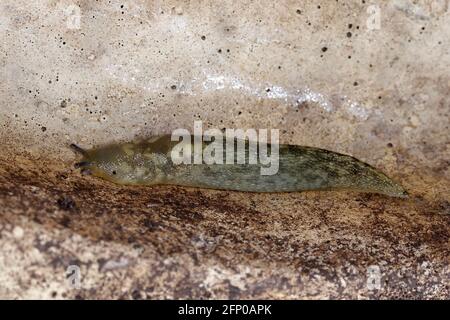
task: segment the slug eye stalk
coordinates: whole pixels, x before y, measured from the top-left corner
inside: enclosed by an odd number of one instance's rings
[[[73,144],[70,144],[71,149],[78,153],[79,153],[84,156],[87,156],[87,154],[86,150],[83,149],[77,145],[72,143]]]
[[[81,169],[81,174],[86,175],[91,175],[92,173],[92,169],[91,171],[90,167],[92,164],[92,162],[83,160],[74,164],[74,167],[77,169]],[[85,158],[89,157],[87,151],[75,144],[70,144],[71,149],[80,154]]]
[[[86,161],[80,161],[82,162],[75,163],[74,167],[78,169],[79,168],[83,168],[88,166],[92,164],[91,163]]]

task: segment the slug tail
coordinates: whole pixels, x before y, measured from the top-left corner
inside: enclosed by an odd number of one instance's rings
[[[372,166],[357,159],[351,156],[317,148],[297,146],[287,146],[281,150],[281,163],[280,168],[281,174],[285,177],[294,176],[293,188],[299,191],[304,190],[344,190],[383,194],[392,197],[407,198],[408,194],[404,188],[386,175]]]

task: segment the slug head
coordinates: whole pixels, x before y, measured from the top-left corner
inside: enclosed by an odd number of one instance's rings
[[[138,146],[130,144],[120,144],[116,145],[111,145],[95,149],[85,150],[75,145],[71,145],[72,148],[83,156],[82,160],[74,165],[77,168],[81,168],[81,173],[86,174],[90,174],[118,184],[149,184],[156,179],[156,175],[155,164],[152,157],[145,157]]]

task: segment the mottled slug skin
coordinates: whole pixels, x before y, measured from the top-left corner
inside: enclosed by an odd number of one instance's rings
[[[277,174],[267,176],[261,175],[261,164],[186,164],[174,165],[171,159],[171,150],[178,142],[172,142],[169,135],[165,135],[134,143],[115,144],[89,150],[84,150],[74,145],[71,146],[84,155],[82,161],[76,165],[85,172],[119,184],[136,185],[148,185],[167,184],[194,187],[256,192],[287,192],[313,190],[351,190],[363,192],[378,193],[396,197],[406,197],[407,193],[401,186],[369,165],[349,156],[311,147],[288,145],[279,145],[279,169]],[[204,146],[209,143],[203,142]]]

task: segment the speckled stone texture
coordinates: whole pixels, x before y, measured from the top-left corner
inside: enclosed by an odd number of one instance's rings
[[[450,11],[447,1],[196,1],[44,1],[4,0],[0,4],[0,298],[283,298],[290,299],[303,298],[430,298],[449,299],[450,155]],[[371,164],[402,183],[411,194],[409,200],[345,192],[314,192],[279,194],[256,194],[171,187],[122,187],[79,174],[72,166],[77,157],[68,147],[69,142],[88,147],[169,132],[176,128],[192,129],[194,120],[203,120],[205,128],[280,128],[280,142],[314,146],[352,155]],[[65,277],[68,265],[80,266],[81,288],[73,288]],[[370,283],[374,270],[380,272],[381,282]]]

